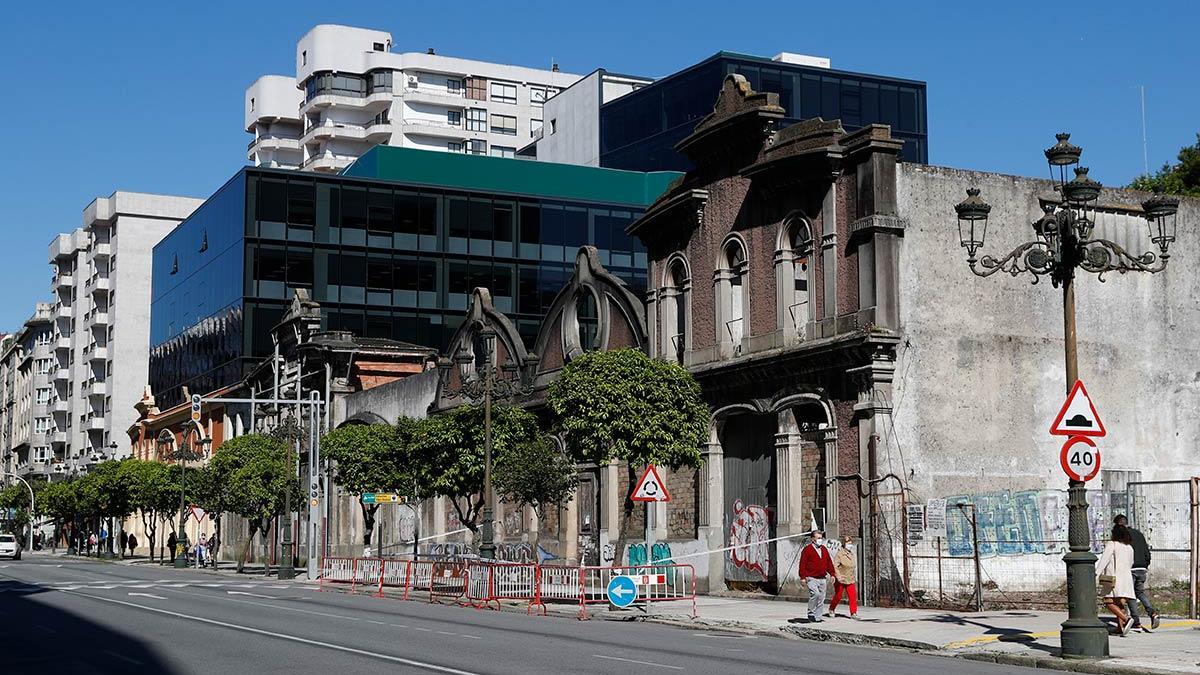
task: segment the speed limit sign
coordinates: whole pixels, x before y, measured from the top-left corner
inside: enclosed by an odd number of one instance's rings
[[[1062,467],[1069,479],[1077,481],[1087,481],[1099,474],[1101,460],[1100,452],[1091,438],[1084,436],[1073,436],[1068,439],[1061,448],[1060,459]]]

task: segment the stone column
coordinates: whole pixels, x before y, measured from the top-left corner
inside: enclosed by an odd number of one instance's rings
[[[646,308],[647,340],[651,357],[661,357],[666,353],[660,343],[659,334],[669,331],[660,331],[659,308],[659,298],[660,292],[654,288],[650,288],[646,293]],[[655,272],[655,267],[652,262],[647,281],[648,285],[654,286]]]
[[[776,484],[776,537],[786,537],[808,531],[808,510],[803,498],[803,486],[804,476],[816,468],[803,466],[800,435],[795,416],[791,408],[777,412],[777,432],[775,436]],[[781,539],[769,547],[780,595],[794,595],[800,591],[796,569],[792,561],[794,551],[802,544],[798,539]]]
[[[727,545],[726,530],[723,517],[724,509],[723,449],[719,440],[719,429],[722,422],[714,421],[710,426],[710,439],[702,448],[705,461],[700,473],[698,520],[698,537],[706,546],[706,550],[714,550],[722,548]],[[713,553],[708,556],[707,590],[701,587],[701,591],[724,590],[724,564],[726,553]],[[702,586],[705,580],[698,579]]]
[[[819,240],[820,244],[822,279],[822,319],[832,319],[837,316],[837,263],[838,259],[836,227],[837,223],[837,182],[831,182],[822,202],[822,233]],[[833,330],[831,326],[828,330],[822,331],[822,335],[829,334]],[[814,255],[818,245],[814,236]]]

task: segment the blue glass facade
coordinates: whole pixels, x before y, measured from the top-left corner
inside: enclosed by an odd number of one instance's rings
[[[848,132],[872,123],[890,124],[893,136],[906,141],[901,155],[906,162],[928,163],[926,86],[923,82],[847,72],[773,61],[769,59],[722,52],[700,63],[603,105],[600,110],[600,166],[639,171],[687,171],[691,163],[673,149],[711,110],[726,74],[742,74],[754,90],[777,93],[788,117],[781,123],[785,126],[806,118],[840,119]]]
[[[646,205],[553,198],[532,194],[501,193],[267,169],[244,168],[154,249],[150,379],[160,407],[182,401],[181,386],[203,393],[237,381],[253,363],[271,352],[270,329],[280,321],[295,289],[306,289],[322,306],[327,328],[441,348],[460,322],[473,287],[490,287],[496,307],[510,315],[531,344],[544,312],[569,277],[574,254],[580,245],[596,244],[607,267],[640,293],[645,286],[646,254],[638,241],[624,232]]]

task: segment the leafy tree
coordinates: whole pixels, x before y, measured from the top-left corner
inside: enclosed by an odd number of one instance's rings
[[[80,510],[85,515],[101,521],[108,520],[110,525],[107,529],[110,534],[106,545],[111,553],[112,533],[111,520],[116,519],[124,519],[133,513],[134,509],[132,501],[132,478],[129,471],[122,466],[130,460],[109,460],[95,465],[85,476],[78,481]]]
[[[209,463],[215,480],[221,481],[226,490],[228,510],[246,519],[250,527],[249,535],[238,561],[238,572],[241,572],[255,534],[261,532],[265,537],[272,519],[284,513],[285,493],[290,489],[293,500],[298,501],[300,492],[293,461],[284,443],[265,435],[249,434],[226,441],[213,456]]]
[[[1155,174],[1138,176],[1128,187],[1149,191],[1159,190],[1168,194],[1191,196],[1200,196],[1200,133],[1197,133],[1197,143],[1182,148],[1177,155],[1178,164],[1165,163]]]
[[[76,538],[78,533],[74,531],[75,519],[78,513],[78,490],[77,481],[68,480],[49,483],[39,495],[38,504],[39,512],[52,518],[57,524],[60,530],[70,530],[72,541]]]
[[[544,518],[546,505],[563,504],[571,498],[579,482],[575,463],[546,436],[541,435],[527,442],[517,444],[498,458],[493,467],[493,479],[495,487],[504,501],[514,503],[521,507],[530,506],[536,509],[540,517]]]
[[[30,521],[36,514],[30,512],[30,488],[20,481],[16,481],[0,491],[0,510],[13,509],[14,518],[8,519],[11,530],[23,541],[26,535]],[[31,482],[30,486],[34,491],[36,495],[40,487],[39,482]],[[35,508],[37,508],[37,500],[35,499]]]
[[[180,486],[177,470],[173,472],[171,466],[160,462],[131,459],[124,462],[123,467],[129,478],[131,486],[131,499],[134,510],[138,511],[148,537],[151,559],[153,560],[155,551],[158,523],[178,511]]]
[[[406,434],[401,431],[407,427],[384,424],[358,425],[342,426],[326,434],[321,441],[321,451],[324,456],[335,461],[334,481],[355,496],[367,492],[412,492],[412,476],[407,470]],[[379,504],[363,504],[360,498],[359,503],[364,520],[363,545],[370,547]]]
[[[448,412],[417,421],[402,419],[400,425],[413,427],[410,447],[411,467],[420,497],[444,496],[450,499],[464,527],[474,532],[478,530],[477,520],[484,505],[485,443],[484,408],[477,405],[462,405]],[[514,447],[535,440],[539,434],[536,416],[518,407],[494,405],[492,411],[493,463],[497,462]]]
[[[620,460],[635,465],[653,463],[673,467],[698,467],[702,460],[699,447],[708,437],[709,414],[695,379],[678,364],[649,357],[637,349],[621,350],[589,352],[571,361],[548,389],[547,400],[568,447],[576,455],[575,459],[603,465]]]
[[[217,471],[210,463],[190,473],[188,477],[188,496],[198,506],[206,511],[213,521],[218,544],[223,541],[222,526],[223,514],[230,511],[230,493]],[[209,552],[216,560],[217,550]]]

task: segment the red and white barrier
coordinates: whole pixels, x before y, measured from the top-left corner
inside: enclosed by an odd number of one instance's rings
[[[354,580],[354,570],[356,558],[327,557],[322,559],[321,574],[319,582],[319,590],[325,590],[326,584],[352,584]]]
[[[382,573],[383,560],[379,558],[356,558],[355,562],[353,578],[351,585],[351,593],[355,593],[357,585],[363,585],[378,588],[378,581]]]

